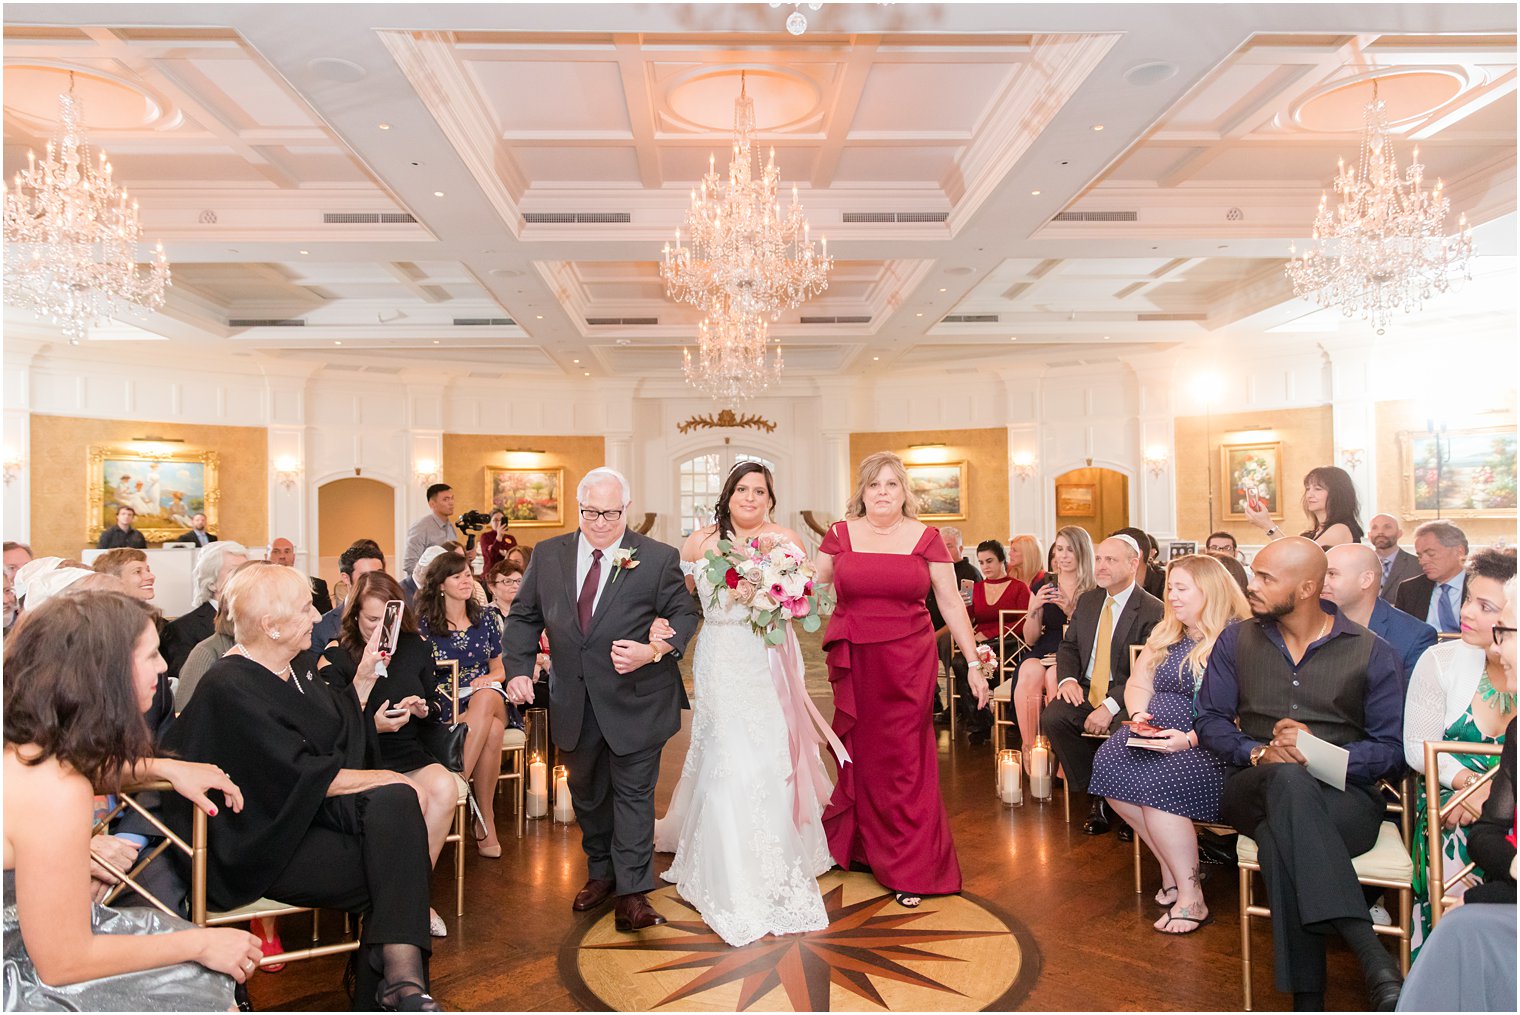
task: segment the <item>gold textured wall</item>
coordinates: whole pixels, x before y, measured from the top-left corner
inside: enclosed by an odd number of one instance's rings
[[[856,483],[855,469],[866,456],[879,451],[892,451],[911,464],[917,461],[967,461],[966,520],[938,523],[959,528],[967,546],[974,547],[977,542],[988,539],[1009,540],[1008,457],[1007,430],[1002,428],[852,433],[850,439],[851,473],[845,486],[852,494]],[[909,445],[942,442],[946,447],[931,449],[932,459],[916,457]],[[842,517],[844,504],[830,506],[832,517]]]
[[[1093,515],[1073,516],[1056,514],[1056,530],[1071,524],[1086,530],[1095,545],[1110,533],[1129,526],[1128,478],[1115,470],[1097,467],[1072,470],[1056,477],[1054,481],[1057,488],[1056,504],[1059,512],[1060,500],[1059,487],[1068,484],[1085,484],[1093,486],[1096,496]],[[1053,533],[1036,535],[1042,547],[1048,552]]]
[[[318,559],[315,563],[320,575],[331,584],[337,580],[340,555],[358,538],[374,538],[385,555],[388,568],[393,574],[399,566],[394,547],[395,513],[394,487],[380,481],[362,478],[344,478],[325,484],[318,489]]]
[[[1215,529],[1231,532],[1240,544],[1260,544],[1266,541],[1265,533],[1244,519],[1228,521],[1223,518],[1226,502],[1220,493],[1221,443],[1257,443],[1256,439],[1241,440],[1231,434],[1265,428],[1275,432],[1270,440],[1282,442],[1282,502],[1285,516],[1277,523],[1283,531],[1294,535],[1308,528],[1308,520],[1300,508],[1303,476],[1313,467],[1339,464],[1333,457],[1332,409],[1328,406],[1308,408],[1213,414],[1211,421],[1202,416],[1177,417],[1174,421],[1177,487],[1177,537],[1199,541],[1200,546],[1208,534],[1208,469],[1213,469]],[[1206,434],[1211,428],[1212,440],[1206,442]],[[1365,510],[1361,520],[1364,527],[1367,521]]]
[[[1418,402],[1411,400],[1379,402],[1376,406],[1376,430],[1378,457],[1378,502],[1383,510],[1399,518],[1405,534],[1401,541],[1411,547],[1413,543],[1412,530],[1423,520],[1410,517],[1408,512],[1413,500],[1407,490],[1409,482],[1400,435],[1409,432],[1418,433],[1427,432],[1427,413]],[[1503,538],[1509,545],[1515,545],[1517,525],[1513,512],[1509,518],[1451,518],[1465,532],[1473,545],[1488,544]],[[1451,429],[1507,427],[1513,429],[1516,424],[1516,406],[1512,389],[1505,398],[1506,405],[1498,411],[1484,414],[1451,425]]]
[[[176,448],[189,452],[212,451],[219,453],[220,505],[215,534],[253,547],[268,543],[269,464],[267,431],[260,427],[193,425],[32,414],[30,420],[31,516],[31,546],[38,555],[74,556],[87,545],[88,446],[99,443],[130,449],[132,438],[146,435],[181,439],[186,443]]]
[[[486,483],[486,467],[547,468],[564,467],[564,525],[557,527],[525,527],[518,523],[512,526],[512,532],[521,544],[530,545],[576,529],[575,486],[586,472],[605,464],[605,441],[603,437],[486,435],[458,435],[444,434],[442,480],[455,489],[456,516],[471,509],[487,510],[489,506]],[[647,510],[634,500],[630,524],[637,525]],[[529,448],[545,452],[532,457],[507,453],[506,448]]]

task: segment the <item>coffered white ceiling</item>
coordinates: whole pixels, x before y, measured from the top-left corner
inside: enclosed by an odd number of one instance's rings
[[[762,4],[462,4],[5,5],[5,173],[46,140],[71,70],[92,136],[141,203],[148,235],[164,239],[176,276],[168,307],[136,327],[103,328],[99,338],[167,341],[203,352],[253,349],[353,369],[675,378],[696,316],[664,298],[656,262],[711,154],[725,167],[740,74],[756,104],[759,143],[769,148],[839,261],[827,292],[777,322],[791,377],[1102,357],[1207,338],[1230,342],[1296,327],[1354,329],[1292,297],[1281,270],[1288,242],[1303,242],[1338,155],[1353,159],[1373,78],[1398,122],[1402,162],[1413,148],[1480,230],[1484,278],[1514,269],[1516,16],[1513,5],[827,4],[800,39],[781,33],[777,12]],[[1443,298],[1430,317],[1513,322],[1515,286],[1484,284]]]

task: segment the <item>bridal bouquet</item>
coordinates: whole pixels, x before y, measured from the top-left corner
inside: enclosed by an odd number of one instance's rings
[[[798,548],[773,534],[763,534],[739,543],[724,539],[705,554],[706,574],[714,590],[711,607],[718,608],[720,597],[726,594],[732,601],[748,608],[751,625],[770,645],[781,645],[786,639],[786,624],[796,618],[806,632],[816,632],[821,625],[821,617],[832,611],[834,602],[833,592],[817,588],[814,583],[815,570]]]

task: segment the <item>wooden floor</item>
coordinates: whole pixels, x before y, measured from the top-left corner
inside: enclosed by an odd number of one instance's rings
[[[1029,1010],[1239,1010],[1241,1001],[1235,869],[1209,865],[1205,894],[1217,922],[1186,938],[1164,936],[1150,929],[1159,909],[1150,898],[1159,886],[1154,863],[1147,862],[1145,895],[1134,894],[1130,850],[1111,834],[1092,838],[1081,833],[1086,798],[1073,797],[1073,822],[1063,823],[1058,792],[1053,806],[1003,809],[993,796],[991,747],[969,747],[963,735],[956,745],[940,730],[942,787],[968,890],[1005,911],[1028,930],[1039,953],[1040,974],[1022,1007]],[[576,1010],[580,1007],[559,972],[558,952],[569,934],[601,914],[572,914],[569,903],[586,876],[577,827],[531,821],[525,838],[514,838],[511,813],[497,806],[504,857],[490,861],[468,851],[465,917],[453,917],[453,863],[447,851],[434,875],[433,900],[449,925],[449,938],[436,941],[432,962],[433,994],[451,1010]],[[344,960],[337,958],[290,964],[279,974],[258,974],[249,989],[259,1010],[332,1010],[347,1005],[339,985]],[[1361,1011],[1367,1002],[1355,961],[1337,941],[1331,945],[1329,1008]],[[1254,941],[1256,1010],[1287,1010],[1291,999],[1272,990],[1270,929],[1257,920]],[[691,713],[685,713],[682,732],[665,749],[656,809],[662,813],[673,790],[687,747]],[[810,649],[809,686],[825,716],[832,708]],[[309,934],[309,921],[299,917],[284,921],[281,929],[292,946]],[[324,925],[337,932],[342,919],[329,914]],[[656,869],[667,867],[671,856],[656,854]]]

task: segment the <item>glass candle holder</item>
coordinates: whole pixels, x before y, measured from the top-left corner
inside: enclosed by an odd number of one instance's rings
[[[1023,802],[1022,771],[1022,758],[1020,750],[1006,749],[997,752],[997,790],[1000,801],[1006,806],[1014,807],[1021,806]]]
[[[527,761],[526,818],[536,820],[548,816],[550,804],[548,710],[540,708],[531,708],[524,711],[525,753]]]
[[[1035,800],[1043,802],[1048,801],[1052,798],[1052,789],[1054,766],[1054,760],[1049,741],[1042,735],[1036,737],[1033,746],[1029,748],[1030,770],[1030,794]]]
[[[566,765],[557,765],[552,769],[554,793],[553,818],[554,822],[562,824],[571,824],[575,819],[572,799],[568,786],[568,770]]]

